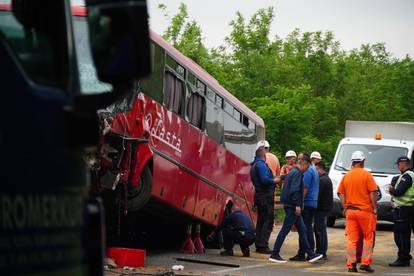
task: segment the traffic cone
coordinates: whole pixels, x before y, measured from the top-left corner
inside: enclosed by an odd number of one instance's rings
[[[194,254],[196,251],[195,246],[191,238],[192,227],[190,223],[187,227],[187,236],[181,247],[180,252],[181,253],[190,254]]]
[[[197,226],[196,224],[196,229],[195,233],[194,244],[198,254],[201,254],[206,252],[206,251],[200,236],[201,230],[201,226],[199,223]]]

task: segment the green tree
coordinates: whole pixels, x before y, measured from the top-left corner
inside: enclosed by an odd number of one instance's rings
[[[408,56],[402,59],[393,58],[383,43],[365,44],[359,48],[348,51],[344,51],[332,32],[302,32],[298,29],[293,30],[286,38],[270,37],[270,28],[275,18],[275,12],[273,8],[260,9],[247,20],[239,11],[230,23],[231,31],[223,44],[211,49],[204,47],[200,25],[189,17],[186,5],[181,4],[177,14],[171,18],[167,17],[170,23],[164,35],[177,49],[198,63],[217,79],[226,88],[264,119],[266,126],[266,138],[272,145],[272,149],[278,153],[283,153],[287,150],[308,151],[318,150],[329,162],[333,158],[337,145],[343,135],[345,120],[377,120],[414,121],[414,61]],[[160,6],[165,11],[166,6]]]

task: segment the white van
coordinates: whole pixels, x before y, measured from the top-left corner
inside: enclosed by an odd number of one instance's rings
[[[391,183],[392,178],[400,173],[395,163],[399,156],[408,156],[413,163],[414,155],[414,123],[396,122],[351,121],[346,121],[345,138],[340,141],[332,164],[330,168],[329,175],[333,183],[333,187],[334,207],[328,219],[328,225],[333,226],[337,218],[343,217],[341,204],[337,192],[338,187],[342,177],[351,169],[351,156],[354,151],[358,150],[363,152],[366,156],[365,165],[365,169],[371,172],[379,188],[378,215],[378,220],[385,220],[392,221],[392,208],[391,197],[386,188],[387,185]]]

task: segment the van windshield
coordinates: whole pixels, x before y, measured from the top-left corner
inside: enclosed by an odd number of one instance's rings
[[[341,171],[347,171],[351,169],[351,156],[353,152],[358,150],[363,152],[366,158],[365,163],[365,168],[373,173],[394,174],[398,174],[400,173],[396,164],[395,163],[399,156],[407,155],[408,149],[400,147],[395,147],[376,145],[358,145],[346,144],[341,146],[334,168]]]

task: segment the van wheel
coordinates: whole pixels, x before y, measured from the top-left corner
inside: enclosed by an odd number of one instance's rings
[[[327,226],[332,227],[336,226],[335,225],[336,217],[328,217],[327,220]]]
[[[137,187],[131,187],[133,186],[128,187],[127,196],[127,208],[129,212],[134,212],[139,210],[143,208],[149,200],[151,196],[152,188],[152,176],[151,171],[147,164],[143,169],[142,174],[141,172],[139,183]]]

